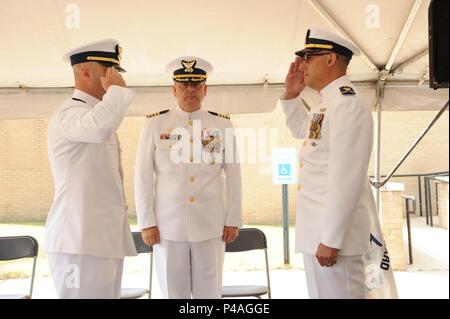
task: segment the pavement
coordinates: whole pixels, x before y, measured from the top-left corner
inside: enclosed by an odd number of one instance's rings
[[[400,299],[449,299],[449,277],[448,273],[449,257],[449,230],[426,226],[424,218],[417,217],[412,219],[413,264],[408,266],[406,271],[394,273]],[[245,226],[259,228],[266,234],[268,242],[268,248],[272,294],[272,298],[281,299],[307,299],[306,282],[301,254],[294,254],[293,248],[294,238],[294,229],[290,227],[290,265],[284,265],[283,244],[283,235],[281,227],[262,226]],[[223,281],[224,285],[251,284],[265,284],[264,258],[261,251],[226,254]],[[29,289],[30,279],[26,278],[31,270],[31,259],[11,262],[0,262],[0,278],[19,278],[17,279],[0,279],[0,295],[5,294],[26,293]],[[146,288],[148,284],[148,277],[149,259],[147,255],[126,258],[123,279],[123,288],[139,287]],[[33,298],[44,299],[53,299],[57,296],[49,273],[47,258],[41,247],[37,265]],[[14,224],[0,224],[0,236],[21,235],[26,234],[35,237],[42,245],[44,230],[42,226],[26,226]],[[152,290],[152,298],[156,299],[161,298],[158,279],[154,272]],[[407,237],[405,228],[404,235],[405,250],[407,253]]]

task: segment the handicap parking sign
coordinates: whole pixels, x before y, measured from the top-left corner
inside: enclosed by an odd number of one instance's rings
[[[296,184],[298,177],[298,157],[296,148],[272,148],[272,177],[273,183],[277,185],[288,184]]]
[[[291,164],[279,164],[279,176],[284,176],[284,177],[292,175],[291,174]]]

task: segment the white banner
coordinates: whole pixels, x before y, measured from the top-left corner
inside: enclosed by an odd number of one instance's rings
[[[372,208],[370,214],[371,227],[370,242],[370,250],[364,257],[366,277],[365,281],[366,289],[366,299],[398,299],[398,294],[393,273],[390,262],[390,258],[385,244],[377,211],[374,200],[372,200]]]

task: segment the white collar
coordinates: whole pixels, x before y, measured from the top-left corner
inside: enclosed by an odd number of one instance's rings
[[[90,106],[94,106],[101,102],[102,101],[90,95],[85,92],[78,89],[75,89],[73,93],[72,97],[83,101]]]
[[[329,98],[333,98],[336,96],[337,92],[340,92],[339,88],[343,86],[350,85],[352,84],[350,80],[347,75],[345,75],[328,84],[324,89],[323,88],[320,92],[320,96],[321,95],[323,99]]]
[[[201,109],[198,110],[193,112],[187,112],[183,110],[178,106],[175,111],[178,116],[185,120],[189,120],[200,119],[202,113],[204,113],[205,112]]]

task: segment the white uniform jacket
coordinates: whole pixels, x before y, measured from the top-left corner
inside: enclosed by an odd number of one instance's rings
[[[304,108],[300,97],[292,100],[279,99],[286,116],[286,122],[294,137],[305,140],[300,155],[300,169],[296,229],[296,251],[308,254],[315,254],[319,243],[339,249],[339,255],[360,255],[365,253],[369,246],[369,212],[373,198],[367,174],[373,143],[373,121],[371,113],[357,90],[351,83],[346,75],[331,83],[321,91],[322,104],[308,112]]]
[[[106,258],[122,258],[136,253],[129,226],[121,172],[119,148],[117,137],[115,132],[120,125],[128,108],[135,95],[132,90],[112,85],[101,101],[79,90],[75,90],[73,96],[56,109],[49,123],[48,132],[48,153],[55,184],[55,193],[53,203],[47,219],[46,230],[45,251],[52,253],[80,254]]]
[[[230,120],[202,110],[191,113],[185,112],[178,108],[162,114],[148,118],[142,131],[136,161],[135,192],[138,223],[141,229],[158,226],[161,238],[174,241],[203,241],[222,236],[224,226],[242,226],[241,189],[241,178],[240,165],[236,160],[237,155],[233,128]]]

